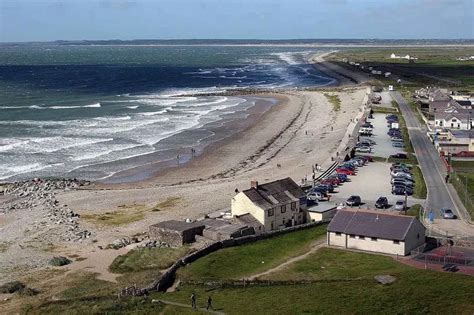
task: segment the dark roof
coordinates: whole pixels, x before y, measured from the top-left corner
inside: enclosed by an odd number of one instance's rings
[[[243,215],[237,216],[235,217],[236,221],[242,224],[246,225],[250,227],[254,227],[262,226],[262,224],[252,215],[248,213]]]
[[[292,201],[305,197],[305,193],[290,177],[272,182],[256,186],[258,188],[252,188],[242,191],[252,202],[256,204],[260,207],[264,209],[270,208],[276,205],[284,203],[288,203]]]
[[[330,223],[327,230],[331,232],[338,232],[348,234],[392,240],[404,240],[408,231],[417,219],[411,216],[396,215],[377,212],[344,210],[339,210]]]
[[[205,225],[203,223],[199,222],[186,223],[185,221],[170,220],[168,221],[164,221],[153,225],[150,227],[154,227],[182,232],[191,229],[198,227],[200,227],[204,228]]]
[[[472,104],[470,100],[456,100],[456,102],[460,105],[464,107],[465,106],[471,106]]]

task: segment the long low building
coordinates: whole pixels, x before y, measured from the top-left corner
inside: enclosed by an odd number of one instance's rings
[[[425,243],[425,228],[417,218],[398,214],[391,214],[374,211],[338,210],[327,229],[327,245],[332,246],[396,255],[408,256],[409,252]]]

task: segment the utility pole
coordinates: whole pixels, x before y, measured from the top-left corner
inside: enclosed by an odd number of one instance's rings
[[[404,209],[405,215],[407,215],[407,200],[408,194],[406,188],[405,190],[405,194]]]

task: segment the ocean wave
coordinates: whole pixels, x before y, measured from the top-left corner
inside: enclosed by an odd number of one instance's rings
[[[138,105],[134,105],[136,106],[126,106],[127,108],[132,109],[136,109],[140,106]]]
[[[101,103],[99,102],[100,103],[96,103],[88,105],[84,105],[62,106],[54,106],[44,107],[41,109],[69,109],[86,108],[99,108],[101,107]]]

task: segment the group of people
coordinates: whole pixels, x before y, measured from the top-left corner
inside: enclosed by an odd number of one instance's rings
[[[196,299],[197,301],[196,294],[194,293],[192,293],[191,298],[191,305],[193,309],[197,309],[197,304]],[[207,303],[207,305],[206,310],[210,310],[209,309],[213,310],[212,304],[212,300],[211,296],[208,296]]]

